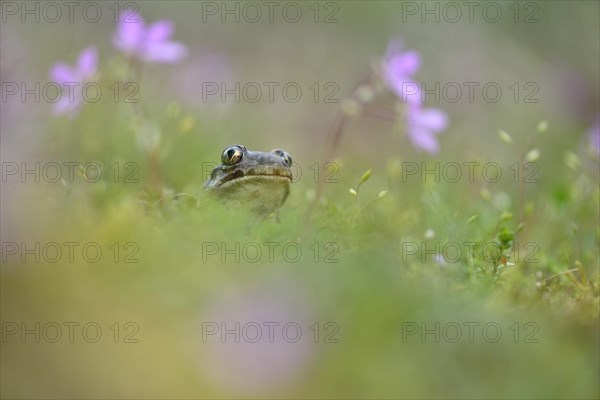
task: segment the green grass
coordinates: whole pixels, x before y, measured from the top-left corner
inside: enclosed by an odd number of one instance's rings
[[[310,348],[311,362],[289,383],[271,392],[258,389],[254,395],[313,397],[536,397],[591,398],[598,395],[597,373],[599,293],[598,268],[598,190],[597,161],[580,154],[582,165],[573,171],[557,161],[551,178],[527,188],[520,206],[520,186],[511,182],[491,184],[482,179],[457,183],[402,179],[402,162],[394,156],[376,160],[340,152],[335,183],[326,183],[319,204],[309,213],[316,186],[309,174],[295,183],[278,219],[260,220],[242,210],[228,210],[203,195],[201,162],[215,162],[220,151],[199,121],[189,133],[177,133],[178,119],[162,118],[164,141],[159,157],[163,178],[160,196],[145,193],[146,164],[129,132],[123,129],[127,119],[100,122],[96,130],[107,132],[101,143],[92,128],[79,137],[80,124],[93,125],[86,113],[44,149],[66,159],[77,149],[82,160],[93,159],[110,166],[115,159],[139,163],[139,183],[113,183],[111,175],[94,184],[78,178],[71,184],[25,185],[16,216],[25,222],[16,231],[29,241],[98,243],[105,252],[99,263],[84,262],[79,255],[74,263],[7,263],[2,272],[3,321],[98,321],[105,329],[116,321],[134,321],[139,325],[138,344],[90,343],[15,343],[3,346],[5,392],[15,396],[57,395],[94,396],[236,396],[240,393],[212,381],[206,365],[231,362],[210,355],[210,345],[201,342],[200,325],[208,305],[224,293],[236,293],[250,301],[256,293],[266,294],[271,303],[298,302],[311,321],[337,323],[339,343],[320,343]],[[437,324],[496,323],[503,331],[498,342],[488,342],[478,330],[472,343],[465,336],[457,343],[414,335],[402,340],[407,322],[432,329]],[[443,264],[434,262],[433,249],[459,243],[463,255]],[[207,244],[233,250],[239,242],[238,263],[232,255],[207,254]],[[481,255],[481,246],[493,242],[507,259]],[[268,258],[266,243],[278,243],[273,259]],[[470,258],[464,243],[479,243]],[[416,253],[405,248],[409,242],[422,246]],[[255,263],[255,253],[246,253],[258,247],[264,252]],[[298,261],[290,262],[298,246],[303,252]],[[285,254],[280,249],[290,242],[295,247]],[[316,160],[294,160],[304,167]],[[128,254],[139,263],[123,263]],[[120,254],[109,248],[117,241]],[[105,384],[93,385],[100,375]]]

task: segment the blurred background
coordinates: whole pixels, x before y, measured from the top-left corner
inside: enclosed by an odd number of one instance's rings
[[[30,1],[2,3],[0,34],[2,97],[0,116],[2,176],[1,207],[1,395],[10,398],[599,398],[599,207],[600,3],[591,1],[513,2],[440,2],[367,1],[279,2],[199,2],[183,1],[79,2],[73,7]],[[285,149],[293,156],[296,178],[278,219],[263,220],[206,200],[201,187],[226,146],[240,143],[253,150]],[[412,78],[428,90],[423,107],[440,109],[447,117],[436,154],[415,146],[406,127],[406,109],[381,74],[393,39],[420,54],[421,66]],[[62,63],[75,82],[94,82],[102,94],[66,113],[57,112],[52,71]],[[145,20],[145,27],[164,19],[175,29],[145,35],[170,62],[157,62],[142,44],[123,43],[139,34],[118,28],[133,11]],[[479,163],[471,180],[466,165],[458,182],[440,173],[421,177],[421,172],[452,163]],[[364,115],[358,99],[387,111],[382,119]],[[337,118],[347,118],[339,143],[328,153]],[[481,166],[496,162],[503,176],[496,181],[486,179]],[[490,261],[480,250],[487,243],[497,244],[503,253]],[[95,48],[98,60],[76,66],[83,50]],[[443,253],[451,243],[463,251],[457,257]],[[368,91],[356,92],[357,85],[370,76]],[[465,243],[477,243],[472,258]],[[472,99],[467,87],[475,82]]]

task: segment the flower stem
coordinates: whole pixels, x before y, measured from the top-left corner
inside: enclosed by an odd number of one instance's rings
[[[390,108],[378,106],[372,106],[368,108],[364,108],[361,114],[365,116],[378,119],[382,119],[392,121],[397,121],[397,116],[394,110]]]
[[[338,109],[333,125],[328,136],[328,140],[326,144],[320,167],[325,165],[332,160],[336,152],[340,145],[343,133],[351,118],[340,109]],[[320,178],[317,183],[315,196],[309,207],[308,212],[307,221],[309,221],[312,214],[322,195],[323,189],[323,182]],[[364,85],[369,84],[373,78],[373,74],[368,74],[355,85],[349,97],[351,99],[355,98],[357,90]]]
[[[146,169],[145,190],[153,197],[160,198],[164,182],[162,174],[160,161],[157,149],[145,149],[146,163]],[[133,83],[137,82],[137,86],[141,86],[142,70],[142,64],[138,61],[131,58],[129,61],[130,78]],[[136,102],[131,102],[133,114],[142,130],[147,128],[147,122],[144,112],[139,102],[135,101]]]

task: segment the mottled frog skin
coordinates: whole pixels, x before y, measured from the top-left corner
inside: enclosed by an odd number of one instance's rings
[[[257,214],[267,216],[278,210],[288,197],[292,180],[292,173],[290,168],[292,164],[292,159],[288,153],[280,149],[276,149],[269,152],[251,151],[240,145],[232,145],[223,150],[221,157],[221,164],[214,168],[204,187],[208,191],[216,195],[221,202],[228,206],[248,209]]]

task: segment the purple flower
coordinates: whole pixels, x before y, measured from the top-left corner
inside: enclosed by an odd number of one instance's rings
[[[385,83],[401,100],[405,102],[416,103],[421,102],[421,97],[419,85],[412,78],[415,73],[419,70],[421,63],[421,59],[420,55],[417,51],[413,50],[402,51],[402,42],[397,39],[393,39],[389,44],[383,64],[383,71]]]
[[[181,43],[170,41],[174,28],[172,22],[167,20],[159,20],[146,27],[143,18],[137,13],[132,14],[128,12],[121,14],[116,33],[113,39],[113,43],[115,47],[128,56],[145,62],[168,63],[174,63],[183,59],[187,52],[186,47]]]
[[[54,114],[59,115],[66,114],[72,117],[78,112],[83,102],[83,85],[91,80],[97,72],[98,54],[97,49],[92,46],[85,49],[80,53],[76,65],[72,67],[64,63],[58,63],[53,66],[49,73],[51,79],[61,86],[62,92],[60,98],[54,105]]]
[[[278,290],[262,284],[252,289],[222,288],[201,311],[202,321],[198,334],[198,342],[202,341],[201,363],[204,375],[217,387],[225,389],[230,397],[268,397],[287,385],[299,382],[313,362],[318,349],[314,343],[312,335],[302,334],[288,323],[292,322],[303,329],[313,320],[313,313],[309,306],[306,297],[287,281],[279,280],[284,288]]]
[[[439,150],[439,144],[436,135],[445,130],[448,124],[447,115],[442,111],[434,108],[424,109],[421,97],[421,89],[413,78],[420,68],[421,62],[421,55],[416,50],[403,50],[402,42],[398,39],[393,39],[388,46],[382,67],[384,81],[387,86],[402,102],[406,103],[406,112],[407,136],[417,150],[423,150],[431,154],[437,154]]]
[[[447,265],[447,263],[444,257],[441,253],[435,253],[433,257],[433,261],[438,264],[439,264],[439,266],[443,267]]]
[[[447,127],[448,123],[447,115],[441,110],[433,108],[424,109],[418,104],[409,104],[407,115],[407,133],[410,141],[417,150],[423,150],[431,154],[437,154],[439,151],[439,143],[436,136]]]

